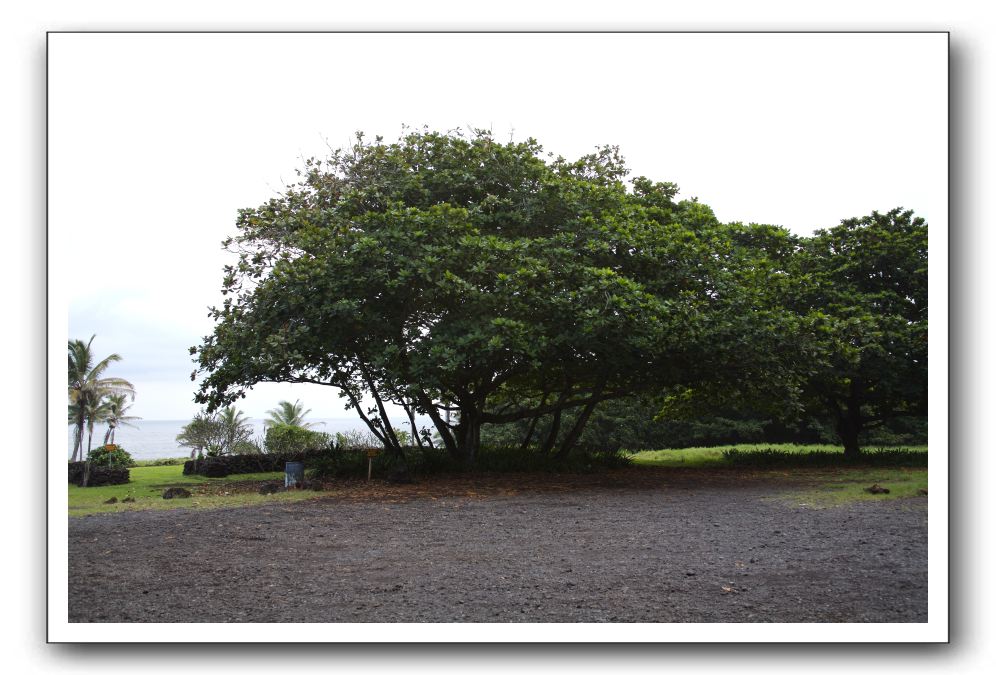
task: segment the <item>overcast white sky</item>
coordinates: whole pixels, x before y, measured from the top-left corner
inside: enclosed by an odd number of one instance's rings
[[[872,211],[904,206],[926,217],[934,232],[947,228],[947,36],[942,34],[456,34],[189,35],[167,34],[55,34],[49,40],[49,226],[51,303],[66,303],[68,337],[94,340],[98,355],[117,352],[125,359],[110,372],[132,380],[138,392],[133,412],[147,419],[185,419],[196,413],[188,348],[211,330],[206,307],[218,302],[224,254],[219,241],[233,233],[236,210],[262,203],[289,182],[302,159],[348,143],[354,130],[396,138],[403,123],[440,129],[490,126],[499,138],[534,136],[549,150],[572,158],[600,144],[619,144],[634,174],[678,183],[683,197],[698,196],[723,220],[780,224],[802,234]],[[301,398],[317,417],[346,417],[333,391],[302,385],[262,385],[239,406],[258,419],[281,398]]]

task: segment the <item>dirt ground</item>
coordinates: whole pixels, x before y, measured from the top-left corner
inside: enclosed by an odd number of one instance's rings
[[[410,486],[349,484],[317,500],[245,508],[132,512],[69,518],[69,620],[79,622],[920,622],[927,621],[927,498],[863,502],[817,510],[784,498],[794,486],[752,474],[680,474],[635,469],[604,476],[434,479]]]

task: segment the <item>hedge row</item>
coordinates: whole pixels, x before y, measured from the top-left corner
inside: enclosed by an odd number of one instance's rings
[[[246,455],[228,455],[204,458],[199,460],[189,460],[184,463],[183,475],[201,475],[207,477],[222,477],[232,474],[239,474],[284,471],[286,462],[311,460],[323,456],[324,450],[311,450],[293,453],[256,454]]]
[[[130,473],[128,468],[120,467],[111,467],[91,465],[89,477],[88,487],[123,484],[130,482]],[[68,463],[68,483],[82,486],[86,462],[80,461]]]
[[[899,467],[928,467],[928,453],[903,449],[882,449],[866,451],[855,457],[848,457],[839,452],[817,451],[796,453],[773,449],[752,451],[748,450],[729,449],[723,451],[724,460],[729,464],[742,467],[828,467],[857,465]]]

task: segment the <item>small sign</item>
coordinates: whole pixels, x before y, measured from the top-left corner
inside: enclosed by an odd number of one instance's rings
[[[376,448],[370,448],[366,450],[367,454],[367,457],[372,459],[373,458],[380,454],[380,450]]]

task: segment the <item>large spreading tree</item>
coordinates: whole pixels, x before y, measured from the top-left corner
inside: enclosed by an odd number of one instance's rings
[[[814,356],[803,389],[804,399],[813,411],[825,413],[833,424],[848,456],[860,455],[860,435],[865,431],[900,417],[922,417],[927,415],[927,370],[928,336],[927,267],[928,226],[923,218],[915,217],[912,211],[897,208],[885,213],[875,212],[868,216],[843,220],[839,226],[819,231],[804,241],[795,259],[791,305],[796,312],[806,318],[808,328],[803,338],[813,345]]]
[[[640,177],[626,183],[626,166],[613,146],[572,161],[546,154],[536,141],[499,143],[487,131],[470,134],[410,133],[394,143],[358,141],[324,161],[308,160],[297,183],[260,207],[239,211],[237,235],[224,243],[239,259],[225,269],[223,305],[212,310],[216,328],[194,351],[203,379],[195,399],[213,409],[230,404],[259,381],[314,383],[336,387],[389,451],[402,453],[397,424],[389,418],[389,402],[401,407],[417,441],[431,443],[430,434],[418,434],[416,415],[427,415],[449,453],[472,461],[480,442],[480,426],[530,420],[571,410],[574,427],[562,435],[560,452],[568,452],[597,404],[647,391],[717,380],[730,387],[757,381],[784,349],[784,317],[744,275],[761,274],[741,264],[751,256],[707,206],[694,200],[676,201],[677,187]]]

